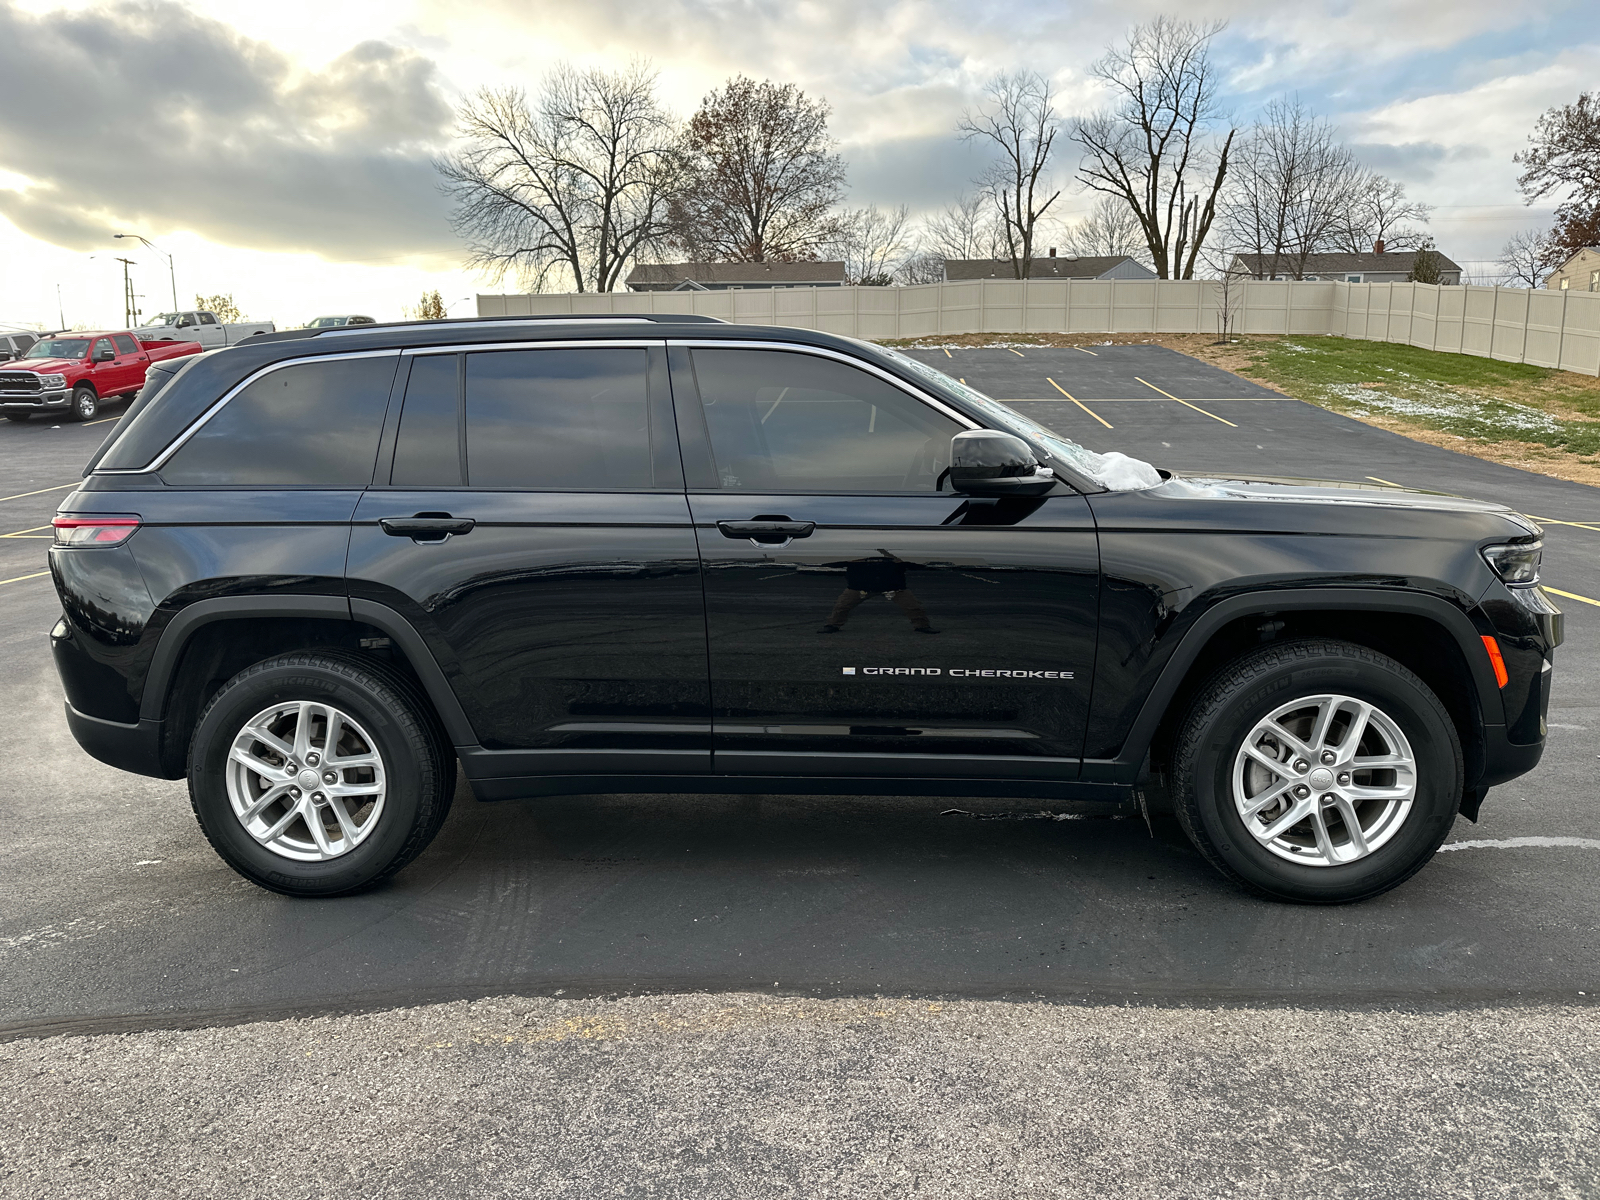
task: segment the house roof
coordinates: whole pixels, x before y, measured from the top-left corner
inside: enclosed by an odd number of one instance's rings
[[[1600,247],[1581,247],[1560,263],[1551,273],[1558,274],[1569,266],[1585,253],[1593,253],[1600,254]]]
[[[845,264],[841,261],[803,261],[799,262],[754,262],[736,263],[692,262],[637,265],[629,274],[626,284],[678,284],[691,280],[702,283],[842,283],[845,278]]]
[[[1302,271],[1307,274],[1370,273],[1405,273],[1410,271],[1417,251],[1393,251],[1381,254],[1371,253],[1320,253],[1307,256]],[[1236,254],[1234,261],[1242,264],[1250,274],[1261,274],[1273,269],[1273,256],[1262,254]],[[1294,270],[1297,260],[1293,255],[1285,254],[1277,256],[1276,271],[1281,274]],[[1440,268],[1447,271],[1461,271],[1461,266],[1441,254]]]
[[[1083,257],[1037,257],[1032,260],[1030,279],[1097,279],[1125,262],[1134,261],[1130,255]],[[1012,260],[1008,258],[976,260],[945,259],[945,278],[950,281],[958,281],[997,278],[1016,278]]]

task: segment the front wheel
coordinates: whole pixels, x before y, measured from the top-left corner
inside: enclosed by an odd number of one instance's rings
[[[1192,706],[1177,740],[1173,763],[1177,815],[1188,836],[1211,863],[1239,883],[1278,899],[1309,903],[1341,903],[1371,898],[1402,883],[1429,862],[1454,822],[1464,782],[1460,739],[1446,710],[1426,684],[1398,662],[1365,647],[1328,639],[1271,645],[1238,659],[1209,680]]]
[[[81,422],[91,420],[98,412],[98,398],[93,388],[86,385],[80,385],[74,391],[71,399],[70,416],[71,420]]]
[[[286,654],[250,667],[225,683],[201,715],[191,742],[189,776],[191,802],[199,824],[214,848],[237,872],[261,886],[293,897],[324,897],[359,892],[392,875],[421,853],[437,832],[449,808],[454,780],[450,755],[421,695],[405,678],[380,665],[336,652]]]

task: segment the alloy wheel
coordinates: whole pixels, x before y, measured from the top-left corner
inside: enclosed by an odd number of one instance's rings
[[[1237,752],[1231,777],[1235,808],[1249,834],[1272,854],[1289,861],[1315,867],[1341,866],[1368,857],[1395,836],[1409,815],[1416,797],[1418,778],[1415,754],[1395,719],[1369,702],[1340,694],[1307,696],[1279,706],[1255,724]]]
[[[299,700],[265,709],[245,724],[232,741],[225,775],[228,797],[234,816],[254,840],[278,856],[299,861],[325,861],[351,852],[375,830],[382,815],[387,791],[385,766],[374,740],[352,716],[327,704]]]

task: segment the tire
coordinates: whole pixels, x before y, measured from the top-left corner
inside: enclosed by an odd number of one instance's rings
[[[1265,646],[1230,663],[1205,683],[1183,722],[1173,754],[1174,803],[1180,825],[1201,854],[1227,877],[1263,895],[1298,903],[1333,904],[1366,900],[1400,885],[1429,862],[1451,828],[1459,808],[1464,772],[1460,739],[1447,711],[1425,683],[1401,664],[1366,647],[1333,640],[1305,640]],[[1363,762],[1395,765],[1341,770],[1358,751]],[[1329,730],[1321,740],[1314,738],[1319,721]],[[1359,746],[1347,745],[1360,721]],[[1306,815],[1285,827],[1297,810]]]
[[[336,651],[289,653],[251,666],[228,681],[204,709],[191,740],[188,769],[190,799],[197,819],[210,844],[234,870],[264,888],[294,897],[332,897],[367,890],[402,869],[429,845],[448,813],[455,780],[452,752],[424,696],[406,677],[370,660]],[[333,714],[338,714],[337,758],[322,762]],[[282,770],[288,749],[295,772]],[[236,746],[251,765],[232,756]]]
[[[79,385],[72,393],[68,420],[75,422],[82,422],[90,420],[96,415],[99,405],[98,397],[93,388],[87,385]]]

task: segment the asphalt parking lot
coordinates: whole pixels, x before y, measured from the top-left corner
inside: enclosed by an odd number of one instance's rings
[[[479,1057],[428,1066],[418,1047],[512,1045],[529,1020],[568,1058],[548,1064],[551,1088],[603,1077],[616,1104],[594,1137],[642,1138],[666,1155],[637,1178],[735,1155],[699,1194],[816,1194],[818,1164],[780,1156],[790,1174],[762,1189],[760,1146],[790,1145],[802,1126],[719,1141],[714,1113],[749,1106],[744,1122],[791,1084],[763,1055],[791,1055],[800,1090],[783,1120],[798,1122],[828,1097],[863,1120],[905,1123],[903,1142],[834,1131],[859,1159],[851,1179],[912,1191],[886,1164],[963,1162],[956,1140],[982,1136],[1003,1148],[1051,1087],[1089,1110],[1119,1097],[1133,1104],[1101,1131],[1106,1144],[1153,1119],[1171,1136],[1224,1136],[1234,1120],[1293,1124],[1294,1153],[1316,1141],[1306,1123],[1314,1095],[1331,1113],[1365,1094],[1397,1120],[1419,1106],[1428,1114],[1409,1133],[1359,1137],[1359,1120],[1325,1152],[1336,1159],[1410,1147],[1379,1192],[1369,1179],[1287,1172],[1322,1195],[1424,1195],[1478,1111],[1513,1109],[1476,1182],[1528,1166],[1546,1152],[1541,1194],[1596,1195],[1593,997],[1600,991],[1600,603],[1556,599],[1569,612],[1552,701],[1550,747],[1535,774],[1495,790],[1478,825],[1461,820],[1436,862],[1396,893],[1350,908],[1289,908],[1238,894],[1170,829],[1128,820],[1049,820],[1034,806],[944,799],[598,796],[491,805],[475,802],[463,784],[448,823],[428,851],[390,886],[361,898],[298,903],[254,889],[213,856],[189,813],[183,784],[124,776],[83,756],[66,731],[44,634],[59,613],[46,575],[49,514],[110,424],[0,426],[0,1039],[98,1032],[133,1038],[14,1043],[0,1057],[16,1100],[59,1094],[89,1113],[87,1129],[113,1123],[108,1095],[141,1095],[139,1079],[182,1090],[206,1069],[201,1050],[284,1075],[284,1086],[327,1089],[329,1074],[306,1076],[300,1049],[352,1086],[382,1088],[371,1055],[403,1057],[441,1096],[490,1080],[482,1098],[537,1103],[494,1073],[509,1069]],[[917,356],[1097,450],[1121,450],[1190,473],[1251,473],[1379,480],[1507,501],[1547,522],[1546,584],[1600,601],[1600,491],[1429,448],[1254,386],[1157,346],[916,351]],[[965,1172],[930,1166],[920,1176],[933,1195],[1110,1194],[1038,1168],[1030,1150]],[[667,1052],[643,1035],[590,1035],[609,1020],[657,1028],[735,992],[731,1005],[798,1004],[785,1038],[737,1021],[738,1037],[713,1038],[713,1022]],[[0,1185],[20,1195],[36,1164],[71,1160],[78,1143],[41,1118],[57,1101],[12,1106],[34,1132],[34,1151],[0,1152]],[[1253,1065],[1256,1093],[1209,1094],[1173,1118],[1172,1109],[1229,1050],[1201,1027],[1228,1026]],[[519,994],[514,1019],[464,1003],[419,1014],[301,1020],[220,1039],[217,1026]],[[865,1014],[959,1012],[967,1075],[936,1070],[945,1031]],[[1075,1084],[1040,1074],[1028,1048],[1076,1029],[1057,1064],[1082,1060]],[[1409,1021],[1438,1021],[1425,1038],[1438,1065],[1399,1083],[1382,1073],[1419,1051]],[[915,1103],[923,1087],[1014,1087],[1015,1100]],[[206,1122],[239,1098],[183,1120],[151,1110],[162,1139],[203,1138]],[[494,1140],[462,1109],[430,1154]],[[1211,1163],[1212,1190],[1192,1194],[1277,1194]],[[1097,1060],[1121,1053],[1120,1068],[1143,1082],[1090,1086]],[[428,1194],[415,1160],[387,1175],[393,1194]],[[140,1152],[98,1148],[85,1162],[134,1171]],[[1051,1137],[1086,1136],[1072,1114],[1040,1119]],[[666,1133],[652,1125],[650,1095],[661,1096],[680,1124]],[[1369,1073],[1353,1093],[1337,1084],[1339,1060]],[[1147,1162],[1149,1193],[1188,1195]],[[973,1044],[988,1028],[995,1039],[989,1077]],[[1167,1074],[1173,1053],[1200,1073],[1187,1082]],[[1146,1006],[1147,1022],[1116,1017],[1118,1006]],[[543,1128],[575,1100],[561,1100],[534,1123]],[[494,1180],[485,1160],[472,1158],[471,1179]]]

